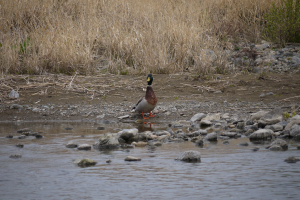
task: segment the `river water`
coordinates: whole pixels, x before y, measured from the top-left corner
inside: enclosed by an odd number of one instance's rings
[[[253,144],[246,138],[229,140],[229,145],[224,145],[220,139],[217,143],[205,143],[203,148],[196,147],[193,142],[173,143],[166,143],[159,147],[152,149],[145,147],[130,149],[130,153],[122,150],[104,152],[94,149],[87,151],[65,148],[66,143],[73,140],[81,144],[93,144],[104,132],[117,132],[122,128],[134,128],[135,124],[101,124],[77,122],[38,122],[6,123],[2,122],[0,126],[0,199],[120,199],[274,199],[299,199],[300,193],[300,163],[287,163],[283,161],[288,157],[293,156],[299,157],[300,151],[295,147],[300,144],[289,140],[289,151],[274,152],[264,149],[268,144]],[[201,152],[201,163],[187,163],[173,160],[179,155],[186,150],[197,150]],[[28,137],[24,139],[17,139],[17,129],[28,128],[34,131],[41,131],[44,137],[40,140],[33,137]],[[92,158],[98,163],[91,167],[81,168],[73,164],[73,160],[79,158]],[[146,125],[145,130],[167,129],[167,125],[161,124],[155,124],[150,127]],[[128,155],[141,157],[142,161],[138,162],[127,162],[123,160]],[[20,154],[23,156],[17,159],[9,158],[12,154]],[[19,143],[25,144],[23,149],[14,146]],[[238,144],[248,142],[250,146],[242,146]],[[10,134],[14,135],[13,139],[4,138]],[[255,147],[261,148],[258,152],[251,151]],[[101,126],[105,127],[105,131],[96,129]],[[66,130],[67,127],[72,127],[72,130]],[[143,131],[140,125],[138,130]],[[107,164],[109,158],[112,162]]]

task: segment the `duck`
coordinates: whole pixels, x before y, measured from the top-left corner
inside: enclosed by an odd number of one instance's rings
[[[153,90],[152,86],[153,78],[152,74],[148,74],[147,79],[147,87],[145,96],[140,98],[139,100],[132,109],[132,112],[142,113],[143,119],[150,119],[148,118],[153,117],[156,115],[152,115],[151,112],[156,106],[157,102],[157,98]],[[145,117],[144,114],[145,113],[149,113],[149,117]]]

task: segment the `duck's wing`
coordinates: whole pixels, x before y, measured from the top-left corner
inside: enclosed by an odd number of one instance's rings
[[[141,97],[132,109],[131,113],[132,112],[135,112],[136,107],[140,104],[144,97]]]

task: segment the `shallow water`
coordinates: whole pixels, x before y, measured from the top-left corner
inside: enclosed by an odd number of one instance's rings
[[[224,145],[220,139],[217,143],[205,143],[203,148],[196,147],[192,142],[174,143],[167,143],[153,150],[146,147],[130,149],[131,152],[119,151],[102,152],[98,150],[82,151],[66,148],[65,144],[71,140],[76,141],[80,144],[86,143],[93,144],[100,135],[106,132],[118,132],[118,128],[133,128],[135,124],[104,124],[64,122],[28,122],[26,123],[0,123],[0,189],[1,199],[201,199],[299,199],[300,191],[300,163],[287,163],[283,160],[290,156],[299,156],[300,152],[296,147],[300,143],[290,142],[288,151],[274,152],[264,149],[267,144],[261,145],[253,144],[246,138],[229,140],[229,145]],[[186,163],[174,160],[178,155],[187,150],[197,150],[201,152],[201,163]],[[18,137],[16,131],[26,127],[38,132],[43,132],[44,138],[27,137],[26,139],[8,139],[4,136],[11,134]],[[99,163],[92,167],[80,168],[72,163],[75,158],[92,158]],[[124,158],[129,155],[141,157],[143,161],[137,162],[125,162]],[[167,129],[167,125],[155,124],[150,127],[146,125],[145,130]],[[22,158],[16,159],[8,158],[13,154],[21,154]],[[14,146],[19,143],[25,144],[23,149]],[[104,126],[106,130],[96,130],[99,126]],[[249,146],[239,146],[244,142],[248,142]],[[256,152],[251,151],[255,147],[261,148]],[[109,159],[113,160],[109,165],[105,162]],[[72,127],[72,130],[65,130],[66,127]],[[137,127],[142,131],[142,126]]]

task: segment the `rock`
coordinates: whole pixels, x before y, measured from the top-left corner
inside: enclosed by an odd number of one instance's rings
[[[14,90],[12,90],[9,95],[9,98],[19,98],[19,93]]]
[[[17,144],[16,147],[21,148],[25,147],[24,146],[24,144]]]
[[[297,146],[297,149],[300,150],[300,146]]]
[[[253,148],[252,151],[254,151],[254,152],[259,150],[259,148],[257,147]]]
[[[236,127],[239,129],[243,130],[245,126],[245,123],[243,122],[238,122]]]
[[[16,158],[21,158],[23,156],[19,154],[13,154],[15,155],[10,155],[9,158],[18,159]]]
[[[87,158],[82,158],[84,159],[77,159],[72,163],[76,164],[81,167],[86,167],[95,165],[97,162],[91,159]]]
[[[194,115],[190,120],[191,122],[200,121],[205,117],[206,117],[206,114],[202,113],[198,113]]]
[[[205,138],[206,140],[211,141],[217,141],[217,133],[215,132],[211,132],[213,133],[209,133]]]
[[[202,147],[204,144],[203,139],[201,138],[197,139],[195,142],[196,146],[198,146]]]
[[[80,150],[91,150],[91,145],[87,144],[82,144],[78,146],[77,149]]]
[[[203,118],[202,121],[204,120],[209,121],[215,121],[220,120],[221,113],[214,113],[216,114],[211,114]]]
[[[152,142],[151,145],[152,146],[162,146],[163,143],[158,141],[154,141],[156,142]]]
[[[246,136],[247,136],[251,135],[254,131],[251,129],[247,130],[244,134]]]
[[[129,115],[125,115],[123,116],[119,116],[118,119],[123,120],[121,119],[129,118],[131,116]]]
[[[17,133],[29,132],[33,131],[28,128],[24,128],[24,129],[17,130]]]
[[[138,141],[140,142],[134,142],[131,144],[137,147],[144,147],[149,144],[146,142]]]
[[[115,149],[119,148],[120,144],[119,142],[116,134],[106,133],[106,134],[100,137],[98,141],[94,144],[94,148],[101,149],[99,150],[110,149]]]
[[[40,134],[38,134],[34,136],[38,139],[40,139],[44,137]]]
[[[237,136],[237,132],[222,132],[221,134],[222,136],[226,136],[232,138]]]
[[[141,161],[141,158],[138,157],[128,156],[123,160],[128,161]]]
[[[13,135],[7,135],[6,138],[10,138],[9,139],[13,138]]]
[[[200,152],[196,151],[186,151],[177,158],[174,160],[178,160],[186,162],[201,162],[201,156]]]
[[[282,131],[283,130],[283,126],[279,124],[276,124],[272,125],[268,125],[264,128],[270,129],[275,132],[278,131]]]
[[[276,108],[271,111],[267,113],[260,118],[260,120],[264,121],[267,125],[270,125],[275,124],[282,121],[283,119],[283,114],[282,116],[283,110],[282,112],[281,108]]]
[[[259,112],[251,114],[250,117],[251,115],[251,121],[258,120],[262,117],[268,112],[266,111],[259,111]]]
[[[243,146],[249,146],[249,145],[246,141],[245,143],[241,143],[238,145]]]
[[[270,147],[269,150],[274,151],[278,151],[282,150],[282,147],[278,145],[274,145]]]
[[[78,144],[73,141],[69,141],[66,146],[68,148],[77,148],[78,146]]]
[[[255,45],[255,48],[259,50],[260,51],[266,50],[265,49],[270,47],[270,44],[268,43],[264,43],[260,45]]]
[[[262,120],[258,120],[258,128],[265,128],[267,124],[268,123]]]
[[[25,139],[26,137],[26,135],[21,135],[17,138],[20,139]]]
[[[126,141],[127,142],[133,141],[133,138],[136,137],[137,133],[138,135],[138,129],[136,128],[132,128],[134,129],[125,129],[119,132],[118,133],[119,137]]]
[[[19,109],[19,110],[23,109],[23,106],[18,104],[12,104],[10,107],[10,109]]]
[[[295,163],[299,161],[300,161],[300,159],[296,158],[293,156],[290,157],[284,160],[285,162],[290,163]]]
[[[228,145],[229,143],[229,141],[228,140],[224,140],[223,143],[224,145]]]
[[[295,139],[300,140],[300,125],[294,124],[291,129],[290,132],[290,136],[291,136]]]
[[[73,128],[71,127],[66,127],[65,130],[73,130]]]
[[[106,160],[106,163],[110,163],[113,162],[109,159],[110,160]]]
[[[203,120],[203,119],[200,121],[200,125],[203,126],[211,126],[212,124],[212,122],[208,120]]]
[[[200,132],[199,130],[200,135],[207,135],[207,130],[200,129]]]
[[[267,139],[271,138],[273,133],[275,133],[270,129],[260,129],[256,131],[249,136],[250,140],[252,139],[254,140],[263,139]]]
[[[297,120],[292,120],[286,125],[285,130],[289,130],[293,127],[292,126],[296,125],[294,124],[300,125],[300,120],[296,119]]]
[[[105,127],[97,127],[97,130],[105,130]]]

